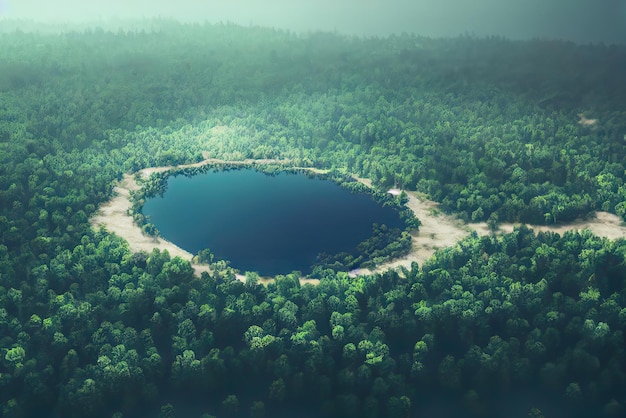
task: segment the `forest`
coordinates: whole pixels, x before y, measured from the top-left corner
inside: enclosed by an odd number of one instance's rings
[[[134,22],[126,28],[12,28],[0,32],[0,415],[6,417],[504,417],[620,417],[626,415],[626,337],[626,241],[597,237],[589,232],[537,233],[520,224],[510,235],[470,236],[418,266],[353,278],[331,268],[319,268],[320,285],[301,285],[299,272],[278,276],[266,286],[251,272],[242,283],[225,260],[213,260],[210,272],[195,276],[190,262],[161,251],[133,252],[123,238],[91,226],[88,219],[113,195],[116,182],[141,168],[199,162],[207,156],[231,161],[271,158],[371,179],[381,192],[392,186],[422,193],[465,221],[553,224],[572,221],[602,210],[626,217],[626,46],[545,40],[513,41],[498,37],[433,39],[410,34],[364,38],[328,33],[297,34],[273,29],[222,24],[184,24],[160,18]]]

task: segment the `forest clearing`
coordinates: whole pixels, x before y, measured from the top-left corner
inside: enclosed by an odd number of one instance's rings
[[[115,189],[116,195],[107,202],[101,205],[98,211],[90,220],[95,229],[102,226],[128,241],[132,252],[144,251],[150,253],[155,247],[162,251],[167,250],[172,257],[178,256],[192,263],[194,270],[198,276],[204,271],[208,271],[208,266],[191,262],[195,256],[162,237],[157,238],[144,234],[139,226],[134,223],[130,212],[129,192],[139,190],[140,186],[135,179],[135,174],[142,178],[147,178],[152,174],[176,169],[198,167],[215,164],[225,164],[245,166],[257,165],[282,165],[286,167],[290,164],[289,160],[266,159],[256,160],[229,161],[213,158],[208,158],[200,162],[175,166],[149,167],[141,170],[134,174],[125,174]],[[421,266],[425,262],[438,250],[454,245],[473,231],[482,236],[492,233],[511,233],[516,225],[512,223],[500,223],[497,230],[492,231],[485,222],[477,223],[466,223],[453,215],[442,213],[438,203],[425,198],[412,191],[404,191],[408,198],[407,205],[422,223],[418,232],[412,233],[412,247],[410,253],[400,258],[378,266],[374,269],[356,269],[349,272],[350,276],[354,277],[360,274],[372,274],[402,267],[409,269],[414,262]],[[562,234],[567,231],[578,231],[588,229],[594,234],[611,239],[626,238],[626,227],[621,219],[616,215],[605,212],[597,212],[592,219],[554,225],[526,225],[537,232],[551,232]],[[319,284],[319,278],[300,277],[301,283]],[[355,179],[369,187],[373,187],[371,180],[353,175]],[[297,167],[322,174],[328,171],[310,167]],[[235,276],[238,280],[246,281],[245,275],[241,272]],[[273,278],[262,278],[263,283],[273,282]]]

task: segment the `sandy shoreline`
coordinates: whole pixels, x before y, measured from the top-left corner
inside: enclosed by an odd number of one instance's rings
[[[485,222],[477,223],[466,223],[456,217],[440,212],[439,203],[418,197],[415,192],[406,191],[409,200],[407,206],[412,209],[416,216],[422,223],[418,232],[412,235],[412,249],[408,255],[379,266],[373,270],[365,269],[359,269],[349,272],[352,277],[363,274],[379,273],[391,268],[403,267],[410,269],[413,262],[417,262],[420,266],[427,260],[439,249],[452,246],[475,230],[479,236],[490,235],[492,232]],[[596,212],[594,218],[586,221],[578,221],[567,224],[549,225],[541,225],[525,224],[536,232],[552,231],[561,235],[568,231],[578,231],[588,229],[595,235],[611,239],[626,238],[626,226],[619,216],[606,212]],[[495,234],[511,233],[518,224],[510,223],[501,223]]]
[[[422,223],[418,232],[412,234],[412,249],[408,255],[379,266],[373,270],[367,269],[357,269],[350,272],[350,276],[354,277],[360,274],[369,274],[397,268],[401,266],[410,269],[413,262],[417,262],[420,266],[439,249],[451,246],[475,230],[480,236],[491,233],[485,222],[468,224],[454,217],[440,212],[438,203],[419,197],[415,192],[406,192],[408,197],[407,205]],[[172,243],[162,238],[155,239],[142,233],[140,227],[135,224],[129,213],[130,208],[129,193],[140,188],[133,175],[127,173],[115,188],[116,195],[112,199],[100,206],[96,213],[90,220],[93,227],[97,229],[102,225],[108,230],[126,239],[132,251],[136,252],[141,251],[151,252],[154,247],[162,251],[167,250],[172,257],[178,256],[191,262],[193,255]],[[626,227],[618,216],[605,212],[597,212],[594,219],[562,225],[549,226],[543,225],[528,225],[536,231],[551,231],[561,234],[569,230],[578,230],[589,229],[596,235],[614,239],[626,237]],[[167,171],[174,168],[198,167],[210,164],[231,164],[240,165],[263,164],[276,164],[289,166],[290,161],[272,159],[260,160],[227,161],[215,159],[207,159],[198,163],[176,166],[146,168],[139,171],[140,177],[147,178],[153,173]],[[208,270],[208,266],[191,263],[197,276]],[[499,225],[499,233],[512,232],[514,224],[506,223]],[[369,187],[373,186],[370,180],[354,176],[354,178]],[[318,284],[318,279],[302,278],[301,283]],[[325,173],[328,171],[312,168],[300,168],[319,173]],[[236,277],[245,282],[245,276],[240,274]],[[267,283],[272,279],[261,279],[261,283]],[[401,191],[393,189],[396,194]]]
[[[196,275],[200,276],[203,271],[209,272],[208,266],[203,264],[195,264],[192,260],[194,255],[162,237],[156,239],[143,233],[140,227],[133,222],[133,217],[129,215],[131,208],[129,197],[131,191],[139,190],[140,186],[135,179],[135,174],[124,174],[123,178],[114,189],[115,196],[107,202],[100,206],[94,216],[91,217],[90,222],[93,228],[97,229],[103,226],[109,231],[127,240],[130,248],[133,252],[145,251],[149,253],[156,247],[161,251],[167,250],[171,257],[178,257],[190,261]],[[210,158],[198,163],[175,166],[151,167],[143,169],[137,172],[141,178],[148,178],[152,173],[164,172],[176,168],[186,168],[199,167],[211,164],[229,164],[233,165],[270,164],[289,165],[290,161],[273,159],[257,160],[227,161]],[[302,284],[308,283],[315,284],[319,283],[319,279],[305,278],[300,279]],[[245,274],[236,274],[237,279],[245,282]],[[265,278],[260,278],[260,282],[265,284],[273,280]],[[322,173],[327,171],[310,168],[311,171]]]

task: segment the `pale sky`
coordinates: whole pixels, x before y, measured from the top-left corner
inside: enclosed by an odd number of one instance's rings
[[[524,39],[536,37],[566,39],[582,42],[626,43],[626,0],[103,0],[0,0],[0,15],[4,17],[27,18],[43,21],[62,21],[85,22],[113,17],[169,17],[184,21],[232,22],[244,25],[252,24],[287,29],[302,32],[320,30],[362,35],[383,35],[405,32],[429,36],[455,36],[466,33],[478,36],[501,35],[516,39]]]

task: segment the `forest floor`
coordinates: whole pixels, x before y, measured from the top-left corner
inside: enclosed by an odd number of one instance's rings
[[[357,269],[350,272],[350,276],[354,277],[360,274],[369,274],[398,268],[402,266],[410,269],[413,262],[417,262],[420,266],[439,249],[452,246],[475,230],[480,235],[487,235],[491,233],[486,223],[466,223],[454,216],[441,212],[438,203],[427,199],[415,192],[407,191],[408,201],[407,205],[421,222],[420,230],[412,234],[412,250],[405,256],[378,266],[374,269]],[[130,212],[131,204],[129,198],[129,193],[140,188],[133,174],[126,174],[115,189],[116,194],[112,199],[102,205],[91,219],[91,223],[96,229],[103,225],[108,230],[126,239],[132,252],[145,251],[149,253],[155,248],[168,251],[171,257],[177,256],[191,261],[194,255],[162,238],[155,238],[144,234],[134,222]],[[597,212],[594,218],[566,224],[548,225],[527,225],[536,231],[550,231],[562,234],[567,231],[588,229],[596,235],[611,239],[626,238],[626,227],[618,216],[607,212]],[[153,173],[166,171],[175,168],[199,167],[204,165],[224,163],[245,165],[256,164],[279,164],[288,165],[291,161],[274,159],[230,161],[209,158],[201,162],[182,166],[149,167],[139,171],[140,176],[146,178]],[[513,231],[515,224],[509,223],[501,223],[496,233],[505,233]],[[209,271],[208,266],[192,263],[192,267],[198,276],[204,271]],[[320,280],[302,277],[301,283],[317,284]],[[371,180],[354,176],[355,179],[372,188]],[[323,173],[328,171],[310,168],[312,172]],[[238,274],[236,278],[245,282],[245,275]],[[259,282],[268,283],[272,279],[262,278]]]

